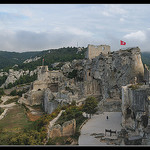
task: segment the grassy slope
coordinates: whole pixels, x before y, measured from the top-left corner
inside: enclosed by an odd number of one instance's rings
[[[33,123],[29,121],[28,120],[28,119],[26,115],[24,107],[18,104],[16,105],[11,109],[9,109],[5,117],[1,120],[0,121],[0,130],[1,128],[3,132],[13,132],[11,133],[21,131],[23,129],[27,126]]]

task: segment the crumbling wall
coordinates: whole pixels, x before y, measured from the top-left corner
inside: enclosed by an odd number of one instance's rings
[[[48,88],[48,83],[45,81],[41,81],[37,80],[33,82],[32,85],[32,91],[36,91],[43,90],[47,88]]]
[[[43,81],[47,80],[49,75],[48,66],[38,66],[37,69],[37,80],[42,81]]]
[[[30,106],[35,105],[40,105],[42,102],[44,97],[43,94],[44,96],[44,91],[40,90],[42,91],[29,91],[26,93],[22,95],[22,97],[17,101],[20,103],[24,103],[28,105],[32,105]]]
[[[49,135],[50,138],[59,137],[65,136],[69,136],[74,135],[76,128],[76,120],[75,119],[68,121],[64,122],[62,126],[58,124],[52,127],[51,128],[49,132],[50,132]]]
[[[108,45],[97,45],[99,46],[91,45],[89,43],[87,52],[86,57],[86,58],[91,59],[95,58],[95,57],[100,55],[101,53],[106,54],[108,54],[110,51],[110,46]]]

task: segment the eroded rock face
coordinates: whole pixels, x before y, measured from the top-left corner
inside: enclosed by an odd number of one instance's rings
[[[33,71],[28,71],[30,70],[25,71],[21,69],[18,71],[12,70],[14,69],[9,69],[9,73],[5,73],[4,75],[7,75],[7,78],[5,82],[1,87],[2,88],[7,87],[9,83],[13,83],[12,84],[16,81],[22,76],[30,74],[29,75],[31,76],[38,71],[36,69]]]
[[[90,89],[90,85],[91,87],[91,94],[92,92],[92,85],[95,80],[99,86],[95,84],[100,90],[98,90],[103,97],[104,98],[108,98],[113,97],[116,95],[120,96],[121,94],[121,86],[134,82],[133,81],[136,76],[138,82],[142,82],[143,81],[144,73],[144,69],[143,64],[141,60],[140,50],[137,46],[136,48],[132,48],[127,50],[121,50],[114,52],[110,53],[106,55],[101,54],[92,60],[93,61],[87,60],[84,64],[84,72],[85,76],[84,77],[84,81],[87,81],[88,85],[87,84],[87,89]]]
[[[50,114],[56,109],[59,104],[56,100],[53,99],[55,98],[53,94],[50,90],[51,89],[46,89],[44,93],[44,97],[43,106],[45,112]]]
[[[130,145],[130,138],[133,139],[131,138],[135,139],[131,143],[132,145],[132,143],[137,140],[133,137],[136,136],[143,138],[145,130],[148,125],[149,107],[148,97],[149,95],[150,89],[149,85],[144,85],[132,84],[128,84],[130,85],[123,86],[122,89],[122,126],[128,133],[127,142],[128,140]]]

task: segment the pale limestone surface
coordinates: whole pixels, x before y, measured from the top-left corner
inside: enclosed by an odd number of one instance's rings
[[[99,138],[96,138],[90,134],[97,133],[97,134],[100,133],[104,133],[105,135],[105,129],[109,129],[114,130],[121,131],[121,112],[105,112],[102,114],[92,116],[92,118],[88,120],[88,121],[81,129],[81,134],[78,140],[79,147],[80,146],[93,145],[97,146],[95,145],[106,145],[106,143],[102,143]],[[108,121],[106,118],[107,114],[109,116]]]

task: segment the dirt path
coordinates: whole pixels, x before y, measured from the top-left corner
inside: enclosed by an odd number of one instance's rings
[[[1,97],[2,103],[0,105],[1,108],[5,108],[4,111],[0,116],[0,120],[5,117],[8,110],[9,109],[10,109],[17,104],[14,103],[16,102],[9,103],[11,104],[5,104],[7,105],[4,104],[7,100],[12,99],[17,97],[15,96],[3,96]]]

